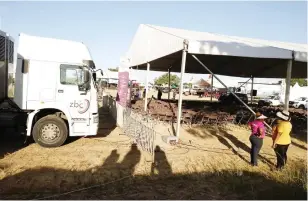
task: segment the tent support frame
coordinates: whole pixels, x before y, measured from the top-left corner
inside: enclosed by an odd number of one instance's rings
[[[170,68],[168,68],[168,102],[170,99]]]
[[[213,83],[214,79],[212,78],[214,78],[212,73],[211,75],[211,97],[210,102],[213,102]]]
[[[252,78],[249,78],[249,79],[238,87],[239,88],[240,88],[249,82]]]
[[[148,90],[149,92],[148,87],[149,77],[150,67],[150,63],[147,63],[147,70],[146,79],[145,94],[144,110],[145,111],[147,111],[148,94]]]
[[[207,66],[206,66],[194,55],[191,56],[202,66],[210,73],[226,88],[229,88],[214,74],[213,73]],[[245,103],[233,92],[231,91],[229,92],[240,102],[253,114],[255,115],[256,113]],[[272,130],[270,126],[265,122],[264,122],[267,127],[271,130]]]
[[[183,43],[182,61],[181,64],[181,74],[179,90],[178,108],[177,117],[177,121],[176,136],[178,140],[179,138],[180,132],[180,128],[182,112],[182,106],[183,88],[183,80],[185,72],[186,63],[186,59],[188,48],[188,40],[184,40]]]
[[[254,78],[255,77],[251,76],[252,83],[251,84],[251,105],[253,102],[253,90]]]
[[[213,72],[207,67],[194,55],[192,55],[193,58],[210,73],[226,88],[228,88],[226,84],[225,86],[225,83],[220,80],[214,73],[213,75]],[[256,113],[245,103],[233,92],[231,91],[229,92],[239,101],[249,110],[254,114]]]
[[[292,65],[294,58],[294,50],[292,53],[292,59],[288,61],[287,69],[286,84],[285,95],[285,99],[284,110],[289,110],[289,105],[290,91],[291,79],[292,69]]]

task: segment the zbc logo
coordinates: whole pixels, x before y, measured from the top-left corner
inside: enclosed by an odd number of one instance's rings
[[[82,114],[86,112],[89,109],[90,103],[89,101],[85,99],[85,100],[80,101],[76,101],[75,99],[75,101],[70,103],[70,107],[72,108],[76,108],[78,112],[78,113]]]

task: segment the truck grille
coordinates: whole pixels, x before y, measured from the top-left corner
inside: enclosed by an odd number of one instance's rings
[[[7,37],[3,36],[0,35],[0,61],[4,61],[8,58],[9,63],[13,63],[14,53],[14,42],[10,40]],[[6,53],[7,51],[7,55],[6,57]]]

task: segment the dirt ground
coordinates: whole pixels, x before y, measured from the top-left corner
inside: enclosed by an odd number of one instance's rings
[[[275,155],[271,147],[271,137],[266,137],[260,155],[259,167],[252,168],[249,164],[249,131],[237,126],[189,128],[185,127],[181,128],[180,142],[174,146],[163,143],[163,136],[173,135],[171,125],[162,124],[156,125],[156,144],[159,148],[155,154],[153,164],[151,155],[132,145],[132,140],[124,134],[122,130],[115,126],[115,122],[106,111],[102,109],[99,134],[94,137],[87,137],[70,139],[68,143],[62,147],[50,149],[43,148],[33,143],[25,146],[22,139],[13,136],[9,137],[1,137],[0,146],[0,199],[307,199],[307,175],[306,170],[307,144],[297,145],[293,144],[289,147],[287,168],[281,172],[273,171],[276,160]]]
[[[203,101],[207,100],[208,102],[210,99],[210,97],[204,97],[200,98],[196,95],[187,95],[189,96],[183,95],[183,100],[188,100]],[[113,89],[106,89],[105,92],[106,93],[114,97],[116,97],[116,95],[117,91]],[[149,92],[148,96],[149,98],[153,96],[156,98],[157,98],[157,90],[151,89]],[[162,95],[162,99],[168,99],[168,93],[163,93]],[[171,91],[170,93],[170,99],[174,98],[173,97],[173,95]],[[175,98],[176,98],[177,101],[179,97],[179,94],[177,94]],[[213,102],[218,101],[217,99],[213,98]]]

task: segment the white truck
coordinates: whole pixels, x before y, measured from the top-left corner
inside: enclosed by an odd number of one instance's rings
[[[32,136],[35,142],[44,147],[57,147],[63,145],[66,140],[69,136],[92,136],[97,134],[99,121],[97,94],[97,90],[95,82],[96,76],[95,64],[86,45],[80,42],[62,40],[32,36],[24,34],[20,34],[18,47],[15,78],[15,82],[14,101],[18,107],[19,114],[26,114],[25,118],[13,118],[19,120],[24,119],[25,122],[21,121],[18,125],[24,125],[26,129],[24,133],[28,136]]]

